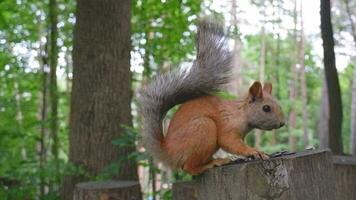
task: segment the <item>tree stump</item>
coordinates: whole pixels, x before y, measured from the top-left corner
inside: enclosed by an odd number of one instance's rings
[[[198,198],[197,192],[195,186],[196,188],[196,184],[194,182],[190,182],[189,181],[185,182],[182,182],[174,183],[172,188],[173,198],[175,200],[197,200]]]
[[[193,182],[197,194],[197,198],[191,198],[190,200],[196,199],[203,200],[259,200],[298,200],[302,199],[309,200],[335,200],[335,194],[334,174],[331,154],[329,150],[312,150],[286,156],[274,158],[264,161],[256,161],[244,163],[228,165],[221,167],[214,168],[199,176]],[[175,187],[184,188],[180,185],[173,185]]]
[[[336,178],[334,180],[336,184],[336,188],[334,190],[336,194],[336,199],[344,200],[355,199],[356,199],[356,157],[346,156],[333,156],[333,161],[335,169],[335,174]]]
[[[138,182],[132,181],[95,181],[91,182],[86,182],[78,183],[75,188],[74,195],[74,200],[140,200],[142,199],[141,195],[140,186]]]

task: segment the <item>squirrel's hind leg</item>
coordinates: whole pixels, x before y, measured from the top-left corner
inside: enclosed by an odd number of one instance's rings
[[[218,159],[213,159],[206,164],[202,165],[194,165],[195,163],[188,162],[184,164],[183,169],[185,171],[192,175],[197,175],[202,173],[207,170],[216,166],[220,166],[231,162],[231,160],[226,158],[216,158]]]
[[[191,121],[189,124],[188,132],[186,144],[190,144],[188,148],[190,149],[186,159],[182,166],[183,170],[193,175],[199,174],[210,168],[228,163],[231,160],[227,159],[212,159],[212,155],[216,152],[217,148],[217,132],[215,122],[211,119],[207,117],[202,117]]]

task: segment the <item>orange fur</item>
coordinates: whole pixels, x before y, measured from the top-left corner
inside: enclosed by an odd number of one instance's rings
[[[221,165],[229,162],[229,159],[213,159],[212,156],[220,147],[230,153],[256,157],[264,159],[268,158],[265,154],[245,144],[244,139],[247,133],[254,127],[249,124],[249,119],[254,117],[259,118],[259,113],[248,107],[252,97],[257,97],[262,98],[254,103],[263,105],[266,103],[270,104],[273,114],[273,123],[277,122],[277,125],[273,124],[273,128],[278,128],[284,124],[284,117],[278,105],[270,94],[272,86],[268,85],[262,89],[262,87],[252,85],[248,96],[241,100],[227,100],[214,96],[207,96],[191,100],[183,104],[175,114],[170,123],[166,136],[161,142],[162,147],[167,153],[170,160],[174,168],[181,168],[191,174],[199,174],[212,167]],[[267,129],[272,129],[270,124]]]

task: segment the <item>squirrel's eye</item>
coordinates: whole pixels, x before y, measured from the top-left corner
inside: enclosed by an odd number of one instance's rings
[[[264,105],[263,107],[263,111],[266,112],[270,112],[271,111],[271,107],[268,105]]]

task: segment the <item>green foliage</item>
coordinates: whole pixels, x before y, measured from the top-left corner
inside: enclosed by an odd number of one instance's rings
[[[195,43],[194,36],[195,27],[194,24],[197,18],[197,14],[200,10],[200,0],[191,0],[179,1],[169,0],[165,1],[157,0],[135,0],[133,3],[132,19],[133,29],[132,39],[134,48],[132,49],[141,55],[144,63],[144,76],[148,77],[152,75],[152,72],[159,71],[162,66],[166,61],[173,65],[180,63],[190,53],[194,50]]]
[[[42,124],[46,129],[51,119],[40,121],[41,94],[43,77],[39,65],[43,60],[39,57],[40,45],[47,36],[48,26],[46,19],[48,10],[47,1],[22,0],[17,1],[5,0],[0,2],[0,114],[0,162],[5,164],[0,165],[0,179],[4,178],[18,182],[16,186],[3,185],[0,189],[0,199],[35,199],[38,195],[40,180],[43,176],[45,183],[49,188],[49,192],[40,199],[56,199],[58,195],[59,182],[54,178],[56,173],[55,167],[58,163],[60,168],[59,176],[64,175],[67,164],[68,123],[69,98],[64,88],[60,88],[59,124],[60,128],[59,138],[61,142],[60,147],[60,158],[59,162],[54,162],[50,149],[52,143],[48,135],[45,139],[46,153],[46,161],[41,169],[39,165],[39,149],[40,131]],[[68,20],[70,11],[73,17],[74,3],[67,1],[58,1],[60,13],[60,41],[66,41],[66,48],[71,48],[71,37],[73,21]],[[59,42],[60,48],[65,43]]]
[[[47,57],[45,41],[48,36],[49,26],[47,17],[48,13],[48,1],[24,0],[1,0],[0,5],[0,162],[0,199],[58,199],[58,191],[60,183],[56,180],[56,164],[60,166],[59,176],[76,175],[92,180],[103,180],[112,177],[125,163],[134,161],[149,171],[162,174],[166,172],[153,165],[151,157],[141,149],[125,157],[120,157],[95,176],[89,174],[84,167],[68,162],[69,147],[69,114],[71,75],[72,70],[71,52],[73,48],[73,40],[72,33],[75,20],[75,1],[65,0],[58,0],[59,27],[59,68],[58,72],[59,102],[59,136],[60,146],[58,164],[54,159],[50,150],[53,142],[48,134],[44,137],[46,149],[46,160],[42,168],[39,165],[39,156],[40,130],[43,124],[46,130],[52,119],[40,120],[40,113],[42,104],[43,74],[40,67]],[[226,15],[215,11],[211,7],[212,1],[205,1],[202,6],[202,0],[132,0],[132,54],[134,59],[143,70],[133,69],[133,90],[159,73],[170,70],[183,62],[190,62],[194,59],[195,45],[196,23],[200,12],[207,13],[223,23]],[[273,83],[273,94],[278,98],[287,116],[292,107],[297,109],[297,128],[293,130],[287,127],[276,131],[276,145],[271,145],[271,133],[265,133],[262,138],[263,151],[271,152],[288,149],[288,136],[295,135],[298,139],[297,146],[299,150],[303,148],[302,139],[302,124],[307,123],[313,146],[318,144],[316,132],[319,116],[321,93],[323,70],[316,61],[318,57],[312,47],[310,38],[306,39],[305,61],[308,101],[307,108],[302,108],[300,97],[295,102],[289,101],[289,90],[291,82],[291,67],[295,58],[295,41],[291,34],[279,37],[267,31],[266,38],[266,80]],[[242,76],[246,86],[254,80],[258,79],[261,43],[261,34],[247,34],[237,25],[230,27],[232,37],[242,39],[242,59],[243,63]],[[344,118],[342,133],[345,153],[349,150],[351,97],[353,73],[355,66],[351,64],[339,74],[343,102]],[[140,119],[134,97],[133,104],[134,127],[122,125],[124,132],[121,137],[111,142],[119,148],[133,148],[140,145]],[[336,31],[335,38],[342,38],[342,34],[337,33],[350,29],[342,11],[335,22]],[[181,171],[173,172],[173,180],[191,180],[191,176]],[[172,199],[170,187],[159,190],[160,199]],[[50,191],[44,196],[39,197],[39,188],[42,178]],[[302,121],[301,114],[302,109],[307,109],[310,117],[307,122]],[[232,99],[236,97],[222,91],[215,94],[225,99]],[[180,106],[176,106],[167,113],[167,118],[171,117]],[[246,139],[251,146],[255,139],[252,133]],[[284,14],[290,17],[291,11],[283,9]],[[261,7],[261,1],[254,1],[255,6]],[[280,23],[285,19],[280,19],[272,23]],[[153,195],[147,192],[146,196]]]

